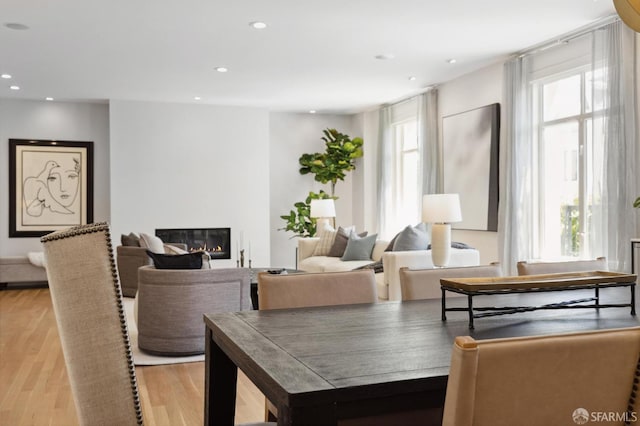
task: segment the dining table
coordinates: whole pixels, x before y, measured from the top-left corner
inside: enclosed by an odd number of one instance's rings
[[[424,424],[440,424],[445,399],[452,347],[456,336],[468,335],[476,339],[485,339],[565,333],[638,326],[640,321],[627,310],[594,310],[525,312],[516,316],[499,316],[486,318],[470,331],[465,312],[451,313],[445,322],[441,319],[441,299],[259,311],[228,312],[204,315],[206,333],[204,421],[206,425],[233,425],[235,417],[237,374],[239,368],[278,409],[277,425],[336,425],[345,420],[380,416],[389,418],[420,410],[436,418],[425,419]],[[548,304],[553,296],[548,293],[503,295],[498,300],[515,304],[529,303]],[[614,288],[602,295],[603,303],[616,303],[628,299],[628,290]],[[449,306],[466,307],[466,297],[451,297],[446,300]],[[485,296],[488,302],[498,296]]]

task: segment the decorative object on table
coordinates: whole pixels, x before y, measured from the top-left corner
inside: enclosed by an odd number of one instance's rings
[[[39,237],[56,230],[62,230],[74,225],[83,225],[93,221],[93,142],[9,139],[9,237]]]
[[[245,254],[244,256],[245,251],[246,250],[242,249],[240,251],[240,267],[244,267],[244,266]]]
[[[319,199],[311,200],[310,207],[310,217],[316,219],[317,227],[321,229],[329,227],[333,229],[334,225],[331,220],[335,221],[336,212],[335,211],[335,204],[334,199],[329,198],[327,199]]]
[[[640,0],[614,0],[614,5],[617,12],[621,19],[625,24],[636,32],[640,33]]]
[[[423,196],[422,218],[423,222],[432,223],[431,234],[431,244],[433,264],[439,267],[443,267],[447,266],[449,260],[451,247],[451,223],[458,222],[462,220],[459,194],[428,194]]]
[[[496,103],[476,109],[447,116],[442,119],[443,133],[443,193],[459,193],[462,199],[461,210],[464,220],[454,228],[459,229],[497,231],[498,217],[498,189],[500,112],[500,105]]]
[[[335,129],[324,129],[325,151],[321,153],[303,154],[299,159],[300,167],[299,171],[301,175],[314,174],[314,180],[324,184],[331,183],[331,193],[327,194],[322,189],[318,194],[310,192],[305,202],[297,202],[293,205],[297,210],[291,210],[289,214],[280,216],[288,223],[279,230],[292,231],[298,236],[305,237],[312,237],[316,235],[316,221],[310,215],[310,201],[314,199],[338,199],[335,195],[335,186],[338,180],[344,180],[347,172],[356,169],[355,160],[363,156],[362,146],[363,142],[362,138],[356,137],[352,139],[347,135],[339,132]]]

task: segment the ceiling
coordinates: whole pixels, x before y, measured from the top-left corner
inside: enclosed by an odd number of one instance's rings
[[[281,111],[342,113],[362,111],[424,91],[428,86],[444,82],[505,58],[509,54],[543,42],[615,13],[612,0],[338,0],[309,1],[293,0],[37,0],[1,0],[0,5],[0,74],[10,74],[13,78],[0,80],[0,97],[41,100],[51,96],[57,101],[106,101],[112,99],[249,106]],[[269,27],[257,31],[248,23],[263,20]],[[23,30],[9,29],[6,23],[20,23],[30,28]],[[393,59],[375,59],[380,54],[393,54]],[[214,69],[221,66],[229,69],[225,74]],[[10,85],[20,86],[20,90],[9,90]]]

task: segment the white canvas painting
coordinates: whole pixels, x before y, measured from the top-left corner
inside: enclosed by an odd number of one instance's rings
[[[498,159],[499,104],[494,104],[443,118],[443,185],[444,193],[459,193],[463,221],[451,224],[453,229],[460,229],[497,231]]]

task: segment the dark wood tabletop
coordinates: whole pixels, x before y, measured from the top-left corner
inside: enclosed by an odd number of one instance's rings
[[[518,316],[487,318],[474,330],[469,330],[465,314],[451,314],[447,322],[441,322],[439,299],[422,301],[380,303],[376,304],[214,314],[205,315],[207,334],[205,384],[205,424],[233,424],[234,417],[237,368],[241,369],[247,376],[279,409],[278,424],[337,424],[337,419],[411,409],[413,404],[417,407],[443,407],[453,342],[458,335],[470,335],[476,339],[537,335],[599,329],[640,326],[637,318],[622,310],[524,313]],[[509,300],[513,303],[543,303],[552,296],[548,294],[515,294],[500,297],[501,301]],[[606,296],[613,302],[628,297],[628,292],[614,289]],[[448,304],[464,306],[466,297],[448,298]]]

